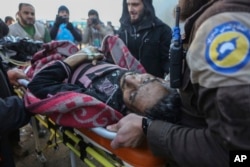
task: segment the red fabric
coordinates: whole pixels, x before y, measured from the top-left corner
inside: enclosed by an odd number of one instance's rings
[[[24,98],[25,104],[29,110],[36,114],[44,114],[49,116],[55,123],[60,125],[69,127],[82,128],[103,127],[110,124],[117,122],[122,116],[121,114],[110,107],[104,103],[103,103],[91,96],[85,94],[68,91],[68,92],[59,93],[55,95],[42,100],[37,98],[29,92],[27,92]]]
[[[43,49],[37,52],[32,58],[31,63],[31,67],[26,73],[29,78],[33,78],[33,77],[40,69],[45,67],[51,64],[56,60],[61,60],[79,51],[79,50],[75,44],[71,42],[67,41],[53,41],[49,43],[45,43],[43,46]]]
[[[141,73],[145,73],[146,71],[140,62],[136,59],[133,56],[130,52],[129,50],[122,40],[117,36],[115,36],[107,35],[103,40],[101,48],[101,51],[105,53],[110,52],[110,54],[115,64],[120,66],[121,67],[131,70],[136,71]],[[108,56],[107,54],[106,56]]]
[[[70,91],[56,94],[55,96],[48,95],[48,98],[42,100],[37,98],[31,93],[30,93],[28,89],[24,97],[25,105],[29,111],[36,114],[47,115],[52,119],[58,124],[63,126],[79,128],[90,128],[104,126],[117,122],[122,116],[121,112],[116,111],[104,103],[91,96],[81,93],[72,92]],[[77,52],[78,48],[73,43],[65,41],[53,41],[44,45],[44,49],[36,53],[33,58],[31,62],[31,67],[27,71],[27,75],[31,80],[35,74],[43,68],[49,65],[57,60],[61,60]],[[110,52],[113,59],[115,63],[122,67],[129,69],[134,70],[141,72],[145,72],[143,66],[132,56],[127,48],[124,44],[121,39],[116,36],[108,36],[103,40],[102,51],[105,52]]]

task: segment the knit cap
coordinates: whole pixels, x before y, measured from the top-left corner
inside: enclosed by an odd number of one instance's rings
[[[58,13],[61,11],[66,11],[69,15],[69,9],[65,6],[63,5],[58,8]]]

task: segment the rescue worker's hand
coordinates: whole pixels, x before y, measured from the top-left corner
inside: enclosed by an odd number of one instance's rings
[[[21,86],[18,81],[18,79],[28,79],[26,75],[23,71],[23,70],[15,68],[13,69],[11,69],[7,71],[7,74],[11,85],[19,87],[20,86]]]
[[[107,130],[115,132],[117,132],[117,133],[116,137],[112,140],[111,145],[112,148],[115,149],[122,147],[131,147],[133,148],[141,144],[143,140],[145,137],[143,133],[142,126],[142,116],[141,116],[134,114],[128,114],[128,115],[122,118],[118,123],[111,125],[107,126]]]

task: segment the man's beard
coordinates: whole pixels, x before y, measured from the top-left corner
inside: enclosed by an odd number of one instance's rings
[[[130,19],[131,24],[135,24],[134,25],[138,23],[142,20],[143,20],[144,15],[144,11],[140,13],[139,12],[139,16],[136,20],[132,20]]]
[[[197,11],[204,5],[208,2],[210,1],[208,0],[179,0],[179,2],[178,6],[181,8],[180,13],[180,21],[184,21]]]
[[[27,26],[33,25],[35,22],[35,20],[33,19],[26,19],[26,20],[21,16],[19,16],[19,20],[20,19],[22,25]]]

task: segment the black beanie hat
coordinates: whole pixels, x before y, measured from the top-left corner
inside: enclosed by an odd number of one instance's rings
[[[58,13],[61,11],[66,11],[69,15],[69,11],[67,7],[63,5],[58,8]]]
[[[93,9],[91,9],[90,11],[89,9],[88,16],[93,15],[97,15],[95,16],[99,17],[99,15],[97,11]]]

